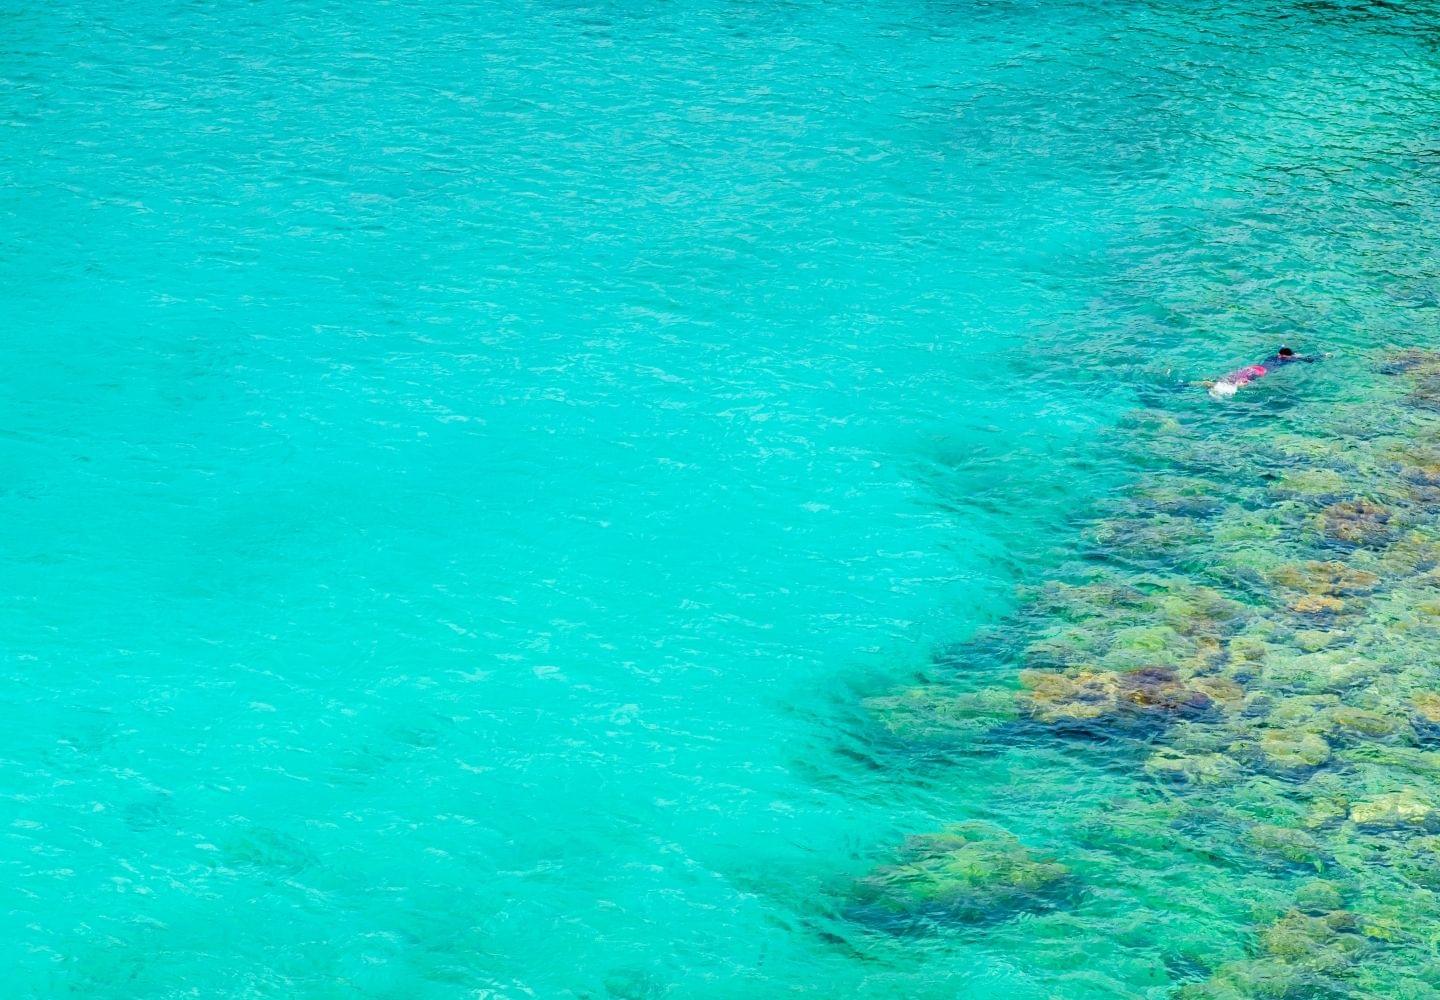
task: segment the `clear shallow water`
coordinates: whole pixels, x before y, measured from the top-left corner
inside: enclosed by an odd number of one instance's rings
[[[110,5],[5,13],[0,273],[6,354],[3,433],[6,691],[5,943],[21,995],[727,996],[1162,996],[1251,945],[1257,920],[1233,894],[1284,878],[1175,862],[1161,892],[1138,856],[1095,868],[1078,906],[899,938],[852,919],[848,888],[911,834],[984,815],[1035,845],[1059,847],[1095,813],[1154,792],[1136,760],[1109,747],[1038,737],[980,755],[888,740],[862,702],[936,674],[936,655],[986,627],[1029,634],[1014,589],[1062,574],[1114,499],[1155,463],[1136,406],[1182,417],[1204,451],[1289,420],[1300,430],[1372,395],[1379,351],[1434,341],[1435,11],[1296,5],[1263,15],[1227,6],[690,5],[670,8],[187,6],[145,13]],[[1214,412],[1178,385],[1265,353],[1279,334],[1341,357],[1257,387],[1256,403]],[[1019,664],[1002,654],[992,678],[1012,687]]]

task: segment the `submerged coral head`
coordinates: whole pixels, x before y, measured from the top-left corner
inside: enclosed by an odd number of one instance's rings
[[[937,833],[909,837],[897,863],[880,868],[857,882],[852,916],[865,923],[900,932],[948,922],[971,924],[1003,919],[1023,911],[1033,911],[1058,905],[1073,888],[1068,867],[1032,850],[1007,831],[983,822],[957,824]]]

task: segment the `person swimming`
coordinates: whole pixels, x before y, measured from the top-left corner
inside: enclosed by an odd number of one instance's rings
[[[1315,356],[1298,356],[1291,348],[1282,345],[1275,354],[1256,364],[1249,365],[1231,372],[1219,379],[1206,384],[1211,398],[1224,399],[1234,396],[1240,387],[1266,375],[1284,365],[1296,362],[1310,363],[1320,359]]]

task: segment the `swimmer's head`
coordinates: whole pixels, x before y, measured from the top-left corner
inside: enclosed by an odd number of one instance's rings
[[[1295,352],[1287,346],[1282,345],[1277,352],[1280,357],[1293,357]]]

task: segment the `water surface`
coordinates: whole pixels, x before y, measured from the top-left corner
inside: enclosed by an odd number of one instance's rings
[[[1040,630],[1015,588],[1064,577],[1114,503],[1167,458],[1137,407],[1179,419],[1200,454],[1275,427],[1344,441],[1326,415],[1375,398],[1385,351],[1434,342],[1439,14],[1432,5],[1028,4],[331,5],[306,3],[12,8],[4,11],[0,224],[3,628],[11,722],[3,731],[7,958],[19,994],[107,996],[1045,997],[1164,996],[1253,947],[1262,921],[1238,905],[1186,907],[1218,890],[1211,867],[1175,860],[1167,897],[1136,903],[1113,845],[1073,906],[901,937],[853,919],[849,888],[911,835],[983,815],[1037,846],[1075,853],[1067,828],[1154,788],[1134,754],[1039,734],[973,755],[893,742],[865,699],[969,669],[1013,689],[1023,641],[1001,636]],[[1183,384],[1268,353],[1279,337],[1338,357],[1260,385],[1250,404],[1217,411]]]

